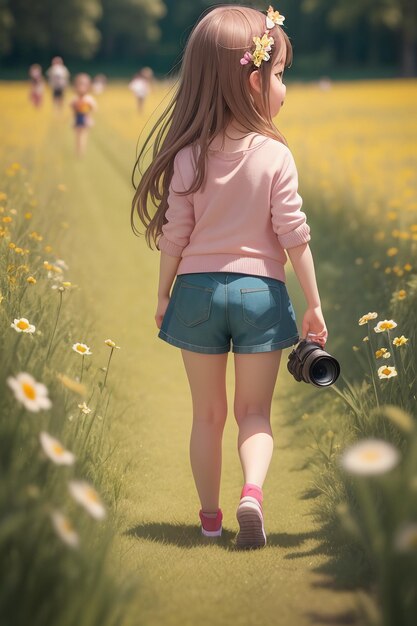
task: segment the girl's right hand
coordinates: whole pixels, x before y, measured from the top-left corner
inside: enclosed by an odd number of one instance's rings
[[[158,298],[158,303],[156,312],[154,317],[156,324],[159,329],[161,328],[162,323],[165,313],[170,301],[170,296],[165,297],[162,296]]]
[[[328,337],[328,334],[321,307],[314,307],[308,308],[304,315],[302,325],[302,337],[320,343],[323,349]]]

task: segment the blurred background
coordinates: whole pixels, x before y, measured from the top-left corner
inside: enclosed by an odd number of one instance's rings
[[[114,77],[127,77],[140,65],[150,66],[158,76],[165,76],[175,63],[192,26],[202,11],[219,3],[208,0],[107,0],[62,0],[58,3],[48,0],[2,0],[0,4],[0,32],[1,78],[24,77],[28,63],[37,62],[45,65],[53,55],[63,55],[73,71],[103,72]],[[364,76],[413,76],[416,72],[417,10],[415,0],[281,0],[278,9],[286,18],[284,28],[291,38],[296,58],[292,75],[301,78],[316,78],[323,73],[348,78]],[[247,1],[246,5],[264,9],[263,3]]]

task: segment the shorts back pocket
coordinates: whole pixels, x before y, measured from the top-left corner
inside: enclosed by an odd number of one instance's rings
[[[176,297],[174,309],[177,317],[185,326],[191,327],[207,321],[210,316],[212,303],[214,292],[214,288],[207,287],[191,284],[181,279]]]
[[[240,289],[241,293],[243,319],[249,324],[261,330],[266,330],[279,323],[282,317],[282,297],[280,287],[268,286],[267,287],[248,289]]]

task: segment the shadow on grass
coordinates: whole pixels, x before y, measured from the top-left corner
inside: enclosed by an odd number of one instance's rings
[[[291,551],[282,555],[284,559],[295,559],[323,554],[329,557],[329,561],[312,570],[332,578],[322,583],[320,582],[314,585],[337,589],[351,589],[359,586],[352,574],[353,565],[357,566],[357,555],[351,555],[348,562],[350,552],[341,556],[340,551],[336,553],[333,544],[329,542],[329,537],[332,533],[331,529],[324,528],[303,533],[267,533],[267,548],[276,548],[291,549]],[[128,529],[123,533],[128,536],[190,549],[202,546],[213,545],[231,551],[241,551],[235,547],[236,532],[223,527],[222,536],[213,538],[202,536],[200,526],[183,524],[149,522]],[[301,547],[305,541],[315,540],[315,544],[311,549],[294,551],[294,549]]]
[[[315,612],[309,612],[305,615],[311,620],[311,624],[330,625],[353,625],[360,626],[356,612],[352,611],[348,611],[340,613],[326,614]]]
[[[335,592],[350,591],[364,587],[353,573],[358,564],[358,557],[348,552],[342,556],[335,553],[334,547],[328,542],[329,529],[323,529],[301,533],[268,533],[266,551],[280,549],[280,558],[292,560],[324,554],[328,558],[326,562],[310,570],[318,574],[317,578],[312,584],[313,589],[327,589]],[[221,538],[210,538],[202,536],[200,527],[196,525],[151,522],[135,526],[126,530],[124,534],[139,539],[191,549],[212,545],[230,552],[243,552],[235,546],[236,532],[223,527],[223,532]],[[353,610],[330,614],[314,612],[306,613],[312,624],[332,624],[336,625],[351,624],[359,625],[356,614]],[[314,540],[314,546],[308,550],[302,550],[304,542]],[[249,551],[262,553],[262,549]]]
[[[171,544],[178,547],[193,548],[206,545],[215,545],[228,550],[233,550],[240,551],[235,546],[236,532],[223,527],[222,537],[213,538],[202,536],[200,527],[194,525],[190,525],[167,523],[147,523],[130,528],[124,532],[125,535],[142,539],[159,542],[165,544]],[[308,540],[318,538],[319,533],[315,531],[294,534],[286,533],[268,533],[267,542],[267,547],[295,548]]]

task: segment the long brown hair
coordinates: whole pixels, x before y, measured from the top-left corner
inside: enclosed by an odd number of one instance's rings
[[[134,194],[131,212],[131,226],[135,234],[140,234],[134,223],[135,208],[146,229],[145,238],[150,248],[151,237],[159,250],[157,240],[166,221],[167,200],[176,153],[187,145],[191,145],[196,171],[196,175],[190,188],[183,195],[197,191],[204,182],[206,171],[206,155],[209,144],[218,133],[224,131],[233,118],[249,131],[268,136],[288,145],[286,139],[273,124],[269,107],[269,87],[272,68],[277,60],[284,60],[286,67],[292,64],[292,47],[286,32],[276,24],[269,32],[274,39],[270,60],[257,68],[251,63],[241,66],[240,59],[244,53],[253,49],[253,36],[262,36],[266,28],[266,14],[252,8],[235,5],[221,5],[206,11],[191,31],[184,53],[179,78],[171,101],[150,132],[137,158],[132,176],[133,181],[136,168],[141,171],[140,164],[154,135],[152,161],[143,174]],[[257,111],[249,87],[249,74],[259,68],[261,83],[261,110]],[[148,199],[157,210],[152,217],[148,211]]]

